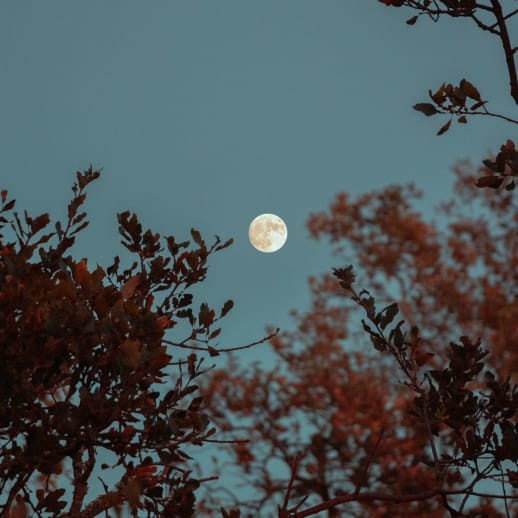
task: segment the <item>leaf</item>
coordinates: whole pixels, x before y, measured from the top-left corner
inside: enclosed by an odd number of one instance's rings
[[[107,274],[111,276],[111,275],[115,275],[117,273],[120,262],[120,259],[117,255],[116,257],[115,255],[113,264],[107,268]]]
[[[415,24],[418,19],[418,15],[416,15],[406,21],[406,25],[407,24],[411,26]]]
[[[348,265],[347,267],[343,268],[334,268],[333,271],[334,276],[340,281],[340,285],[346,290],[350,290],[352,285],[355,280],[355,276],[352,265]]]
[[[193,238],[194,242],[195,242],[201,247],[205,247],[205,244],[200,234],[195,228],[191,229],[191,234]]]
[[[218,328],[216,329],[210,333],[209,337],[207,338],[212,339],[213,339],[218,336],[221,332],[221,328]]]
[[[2,190],[0,194],[2,202],[4,203],[6,199],[8,192],[7,190]]]
[[[480,188],[484,187],[488,187],[497,189],[501,185],[503,181],[503,177],[501,176],[489,175],[488,176],[484,176],[477,179],[476,182],[476,186]]]
[[[12,209],[15,205],[15,200],[11,200],[11,201],[7,203],[7,204],[2,207],[2,211],[7,211]]]
[[[74,226],[80,223],[87,215],[86,211],[74,217],[72,221],[71,220],[71,225]]]
[[[139,365],[139,361],[141,356],[140,347],[140,342],[136,340],[126,339],[121,344],[121,350],[124,355],[124,361],[125,365],[131,368],[135,369]]]
[[[507,469],[506,474],[507,472],[507,477],[508,481],[512,486],[513,488],[518,489],[518,470],[516,471],[512,471],[514,470]]]
[[[413,109],[422,113],[426,115],[427,116],[431,116],[435,114],[440,113],[435,107],[433,104],[429,103],[418,103],[413,106]]]
[[[163,330],[163,329],[173,327],[173,323],[165,314],[157,319],[157,324],[160,329]]]
[[[461,116],[457,119],[458,124],[459,123],[466,124],[467,122],[467,118],[463,115]]]
[[[74,279],[77,283],[81,285],[86,277],[88,276],[87,263],[87,259],[83,258],[73,266],[73,273]]]
[[[58,221],[55,223],[55,227],[58,237],[61,239],[63,235],[63,233],[62,226],[60,221]]]
[[[202,303],[199,310],[198,321],[201,326],[208,328],[212,323],[214,319],[215,314],[214,310],[209,309],[208,303]]]
[[[134,473],[139,477],[144,478],[148,478],[152,476],[156,473],[158,467],[154,466],[140,465],[134,469]]]
[[[483,160],[482,163],[488,168],[495,172],[499,172],[498,166],[497,166],[496,162],[493,162],[487,159],[485,160]]]
[[[417,351],[415,354],[415,358],[414,358],[418,366],[420,367],[422,366],[430,360],[434,355],[433,353]]]
[[[476,110],[481,107],[485,105],[488,102],[486,101],[479,101],[481,102],[474,103],[471,107],[470,109],[472,110]]]
[[[401,330],[402,324],[403,326],[404,321],[400,321],[397,325],[390,333],[390,340],[393,345],[398,349],[400,349],[403,345],[405,340],[405,336]]]
[[[436,104],[441,105],[444,101],[446,98],[446,86],[444,82],[435,93],[432,93],[430,89],[428,92],[430,97]]]
[[[224,316],[233,308],[234,304],[235,303],[231,300],[227,300],[224,304],[221,310],[220,318]]]
[[[192,323],[194,319],[193,316],[192,311],[189,307],[188,309],[182,309],[177,311],[176,313],[176,317],[179,318],[188,318],[191,323]]]
[[[234,241],[234,239],[233,238],[229,238],[224,244],[220,245],[215,248],[215,251],[219,251],[232,245]]]
[[[220,354],[214,347],[208,346],[208,351],[211,357],[218,356]]]
[[[370,338],[373,345],[375,349],[381,352],[383,352],[387,351],[387,346],[386,342],[382,336],[371,334]]]
[[[71,232],[71,235],[74,235],[78,233],[89,225],[89,221],[84,221],[84,222],[73,230],[73,232]]]
[[[47,226],[50,220],[49,215],[46,213],[37,217],[33,220],[32,220],[30,224],[31,231],[34,235],[35,234],[41,230],[46,226]]]
[[[175,308],[179,308],[187,306],[191,304],[193,298],[192,294],[186,293],[185,292],[175,304]]]
[[[369,295],[368,296],[364,296],[361,300],[361,304],[363,307],[369,320],[374,321],[376,317],[376,309],[374,297],[373,297]]]
[[[449,128],[451,124],[452,120],[451,119],[444,125],[443,125],[437,133],[438,137],[439,136],[445,133]]]
[[[9,518],[26,518],[27,516],[27,509],[25,503],[20,499],[13,508],[9,515]]]
[[[188,410],[193,411],[198,411],[201,406],[204,400],[204,398],[200,396],[193,399],[189,405]]]
[[[460,82],[460,89],[464,92],[466,96],[476,101],[481,101],[480,93],[474,85],[468,81],[464,79],[463,78]]]
[[[145,492],[148,497],[151,498],[162,498],[163,492],[163,487],[159,486],[155,486],[153,487],[147,488]]]
[[[128,299],[132,297],[137,287],[140,282],[140,274],[136,274],[125,282],[121,289],[121,293],[123,297],[123,298]]]
[[[383,330],[390,323],[391,323],[394,318],[399,312],[398,303],[393,303],[388,306],[382,310],[379,320],[379,325]]]

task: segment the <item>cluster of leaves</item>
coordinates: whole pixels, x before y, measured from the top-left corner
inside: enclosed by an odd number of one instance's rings
[[[413,106],[414,109],[428,116],[447,113],[458,116],[457,122],[466,124],[467,120],[466,115],[477,115],[481,114],[492,115],[486,109],[482,112],[477,110],[485,105],[486,101],[482,100],[478,91],[468,80],[462,79],[458,87],[451,84],[444,84],[434,93],[428,92],[435,104],[427,103],[419,103]],[[488,187],[500,190],[504,188],[508,190],[513,190],[515,186],[514,177],[518,177],[518,153],[512,140],[508,140],[502,146],[494,161],[490,159],[483,160],[483,164],[490,169],[491,174],[478,178],[475,184],[479,187]],[[441,135],[449,129],[453,119],[451,118],[438,130],[437,135]],[[468,108],[466,104],[468,98],[476,101]]]
[[[195,247],[166,236],[164,251],[159,234],[144,230],[134,213],[118,214],[122,243],[136,259],[127,269],[122,267],[118,256],[110,267],[89,269],[86,259],[75,260],[68,253],[80,231],[89,224],[82,209],[88,185],[100,175],[91,169],[78,173],[65,223],[56,222],[52,232],[48,232],[49,214],[34,217],[13,212],[15,202],[1,191],[0,228],[0,319],[0,478],[0,515],[15,518],[28,515],[90,518],[111,509],[120,509],[125,502],[135,515],[138,509],[146,510],[149,516],[191,516],[194,510],[195,492],[201,481],[192,477],[185,446],[203,444],[214,433],[195,382],[202,372],[201,361],[192,350],[183,357],[172,353],[176,346],[210,352],[208,343],[220,333],[214,326],[232,308],[232,301],[226,302],[218,315],[204,302],[194,316],[193,299],[187,288],[206,279],[208,256],[231,245],[231,239],[223,244],[218,237],[209,248],[194,228],[191,232]],[[103,471],[120,478],[113,488],[101,479],[105,492],[86,503],[86,493],[91,477]],[[179,343],[164,340],[164,332],[174,328],[179,319],[186,319],[192,331]],[[162,391],[161,386],[172,377],[172,388]],[[99,466],[99,454],[105,458],[114,460]],[[67,474],[72,480],[72,486],[64,479]],[[171,365],[180,370],[175,377]]]
[[[500,1],[495,0],[485,3],[467,0],[378,0],[386,5],[398,7],[406,6],[419,13],[408,20],[407,24],[414,25],[419,16],[425,15],[436,21],[443,15],[471,19],[477,27],[497,37],[500,41],[504,53],[509,79],[511,96],[518,105],[518,77],[515,62],[515,55],[518,50],[518,46],[512,44],[508,26],[509,20],[518,13],[516,8],[505,15]],[[469,81],[462,79],[457,86],[450,83],[444,83],[433,93],[429,90],[429,95],[433,103],[425,102],[415,104],[413,108],[429,117],[438,114],[449,114],[451,118],[438,129],[437,135],[442,135],[449,130],[455,116],[458,123],[466,124],[468,115],[483,115],[498,118],[518,125],[518,120],[499,114],[491,112],[486,107],[487,101],[482,99],[478,89]],[[485,159],[484,163],[496,174],[478,179],[476,186],[512,190],[515,185],[513,177],[518,175],[514,145],[509,139],[501,148],[500,159],[495,163]]]
[[[410,25],[414,25],[419,16],[426,15],[435,21],[442,15],[448,15],[454,17],[474,17],[477,9],[486,7],[474,0],[377,0],[388,6],[399,7],[406,6],[418,11],[418,14],[405,22]]]
[[[480,94],[475,86],[467,80],[462,79],[458,86],[443,83],[435,93],[429,92],[430,97],[435,104],[427,103],[419,103],[413,106],[414,109],[423,113],[427,116],[443,113],[448,113],[458,116],[457,122],[465,124],[467,120],[466,114],[480,114],[476,110],[484,106],[487,102],[482,100]],[[437,135],[443,135],[449,128],[453,119],[451,119],[438,130]],[[469,108],[466,104],[469,99],[476,101]]]
[[[314,213],[308,220],[309,229],[314,238],[327,237],[336,245],[336,252],[342,261],[354,261],[362,266],[362,273],[369,279],[376,293],[385,300],[396,299],[406,321],[423,329],[423,339],[431,344],[447,343],[452,335],[464,332],[483,337],[494,354],[490,360],[504,365],[516,376],[518,372],[518,359],[513,345],[518,338],[515,324],[518,313],[515,296],[516,274],[518,262],[516,247],[516,227],[518,212],[511,193],[505,191],[495,198],[489,190],[477,196],[474,180],[481,174],[490,171],[484,166],[474,172],[470,163],[465,161],[457,164],[453,169],[457,179],[454,188],[455,196],[439,206],[436,213],[442,218],[440,222],[427,221],[414,208],[422,194],[412,186],[392,186],[360,196],[354,201],[345,193],[338,194],[327,212]],[[335,296],[337,292],[328,285],[327,296]]]
[[[518,177],[518,151],[516,151],[514,142],[509,140],[502,146],[494,161],[487,159],[482,162],[490,171],[488,175],[478,178],[475,184],[479,187],[490,187],[494,189],[500,189],[504,188],[508,190],[513,190],[515,186],[515,182],[514,177]]]
[[[390,354],[396,361],[405,378],[405,383],[415,394],[407,415],[413,424],[425,423],[432,461],[422,460],[434,468],[440,493],[445,508],[457,515],[463,513],[467,501],[481,480],[494,479],[503,485],[507,484],[518,490],[518,386],[510,382],[510,376],[499,382],[493,372],[485,370],[483,382],[481,376],[488,351],[482,349],[480,339],[472,340],[465,336],[460,338],[460,343],[450,343],[449,363],[445,368],[429,370],[420,375],[421,367],[433,356],[433,352],[423,351],[418,329],[414,327],[409,333],[402,331],[403,321],[398,322],[387,334],[387,329],[398,313],[397,305],[392,304],[377,313],[373,297],[365,289],[357,293],[353,286],[352,266],[342,269],[335,269],[334,274],[344,289],[349,292],[353,301],[364,309],[368,321],[362,320],[363,327],[369,336],[375,349]],[[454,469],[453,475],[460,478],[460,468],[469,470],[472,477],[464,488],[453,492],[443,491],[444,482]],[[461,504],[455,509],[448,501],[448,495],[463,494]],[[514,466],[504,474],[503,467],[506,462]],[[518,499],[518,491],[513,496]]]

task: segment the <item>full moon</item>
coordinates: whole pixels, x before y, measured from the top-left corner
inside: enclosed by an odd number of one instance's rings
[[[270,253],[279,250],[285,243],[287,239],[287,226],[281,218],[273,214],[261,214],[254,219],[250,224],[248,233],[250,242],[254,248],[265,253]]]

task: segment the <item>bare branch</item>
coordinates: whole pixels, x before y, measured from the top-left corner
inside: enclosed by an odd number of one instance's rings
[[[503,17],[504,20],[511,18],[513,16],[518,13],[518,9],[515,9],[515,10],[511,12]],[[498,26],[498,21],[491,26],[490,27],[490,28],[494,28]]]
[[[300,455],[296,455],[293,462],[291,469],[291,474],[288,485],[285,495],[283,504],[279,511],[279,516],[289,516],[288,509],[288,505],[293,485],[294,480],[296,476],[300,459]]]
[[[241,346],[232,347],[228,348],[217,349],[210,347],[206,347],[198,346],[180,342],[174,342],[169,340],[163,339],[162,341],[167,344],[170,345],[186,349],[208,352],[210,354],[226,352],[231,352],[250,348],[256,345],[264,343],[272,338],[278,334],[279,330],[278,328],[275,332],[261,339],[251,343]]]
[[[302,518],[314,515],[318,513],[348,502],[355,501],[359,502],[364,501],[369,502],[380,501],[396,503],[413,502],[427,500],[444,495],[463,495],[467,489],[444,491],[437,487],[430,490],[419,493],[411,494],[398,494],[372,493],[348,494],[339,496],[311,507],[303,511],[298,512],[293,515],[293,518]],[[471,495],[484,498],[513,499],[518,499],[518,495],[514,496],[508,496],[488,493],[472,492]]]
[[[367,482],[368,472],[371,464],[385,432],[385,428],[381,428],[376,443],[367,460],[364,466],[360,481],[357,484],[355,490],[355,494],[359,494],[362,486]]]
[[[511,96],[518,105],[518,81],[515,62],[514,63],[513,48],[511,44],[510,39],[505,20],[506,18],[503,13],[499,0],[490,0],[493,7],[493,11],[500,31],[500,37],[504,50],[509,77],[510,89]]]

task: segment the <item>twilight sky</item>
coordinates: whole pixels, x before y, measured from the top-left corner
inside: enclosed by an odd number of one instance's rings
[[[19,210],[64,217],[76,169],[103,168],[103,177],[91,186],[87,206],[91,221],[72,253],[108,267],[113,256],[124,251],[118,240],[116,214],[127,209],[137,212],[144,227],[185,240],[194,226],[209,243],[213,234],[235,239],[234,246],[216,255],[210,263],[208,279],[196,291],[199,303],[205,301],[218,308],[230,297],[236,306],[225,319],[220,344],[226,347],[245,344],[265,335],[265,325],[290,329],[289,309],[304,309],[309,301],[306,277],[337,267],[327,244],[310,241],[304,223],[310,212],[324,210],[339,190],[357,194],[393,183],[413,181],[427,193],[421,207],[430,214],[434,203],[449,195],[451,180],[449,168],[457,158],[470,158],[477,163],[509,137],[506,123],[470,118],[467,126],[454,125],[442,138],[434,135],[446,119],[425,117],[410,108],[414,103],[427,101],[427,90],[465,78],[477,85],[490,110],[505,114],[511,107],[502,52],[494,38],[459,20],[443,19],[438,24],[421,18],[413,28],[403,22],[413,14],[403,9],[387,8],[375,0],[200,0],[178,1],[91,0],[84,2],[27,0],[0,3],[0,188],[9,190]],[[248,244],[247,231],[251,219],[263,212],[277,213],[288,224],[288,242],[278,253],[262,254]],[[269,360],[262,347],[239,352],[240,361]],[[223,366],[224,355],[215,360]]]
[[[17,199],[18,209],[28,208],[34,216],[44,211],[63,216],[76,169],[103,168],[103,177],[91,187],[88,207],[91,223],[74,250],[76,255],[107,266],[113,255],[122,252],[117,233],[116,213],[127,209],[137,212],[145,228],[187,239],[191,227],[198,228],[209,243],[214,234],[235,239],[235,245],[214,257],[197,299],[218,307],[228,298],[235,299],[235,308],[225,320],[221,346],[239,345],[261,338],[266,324],[289,329],[291,308],[303,309],[309,301],[306,277],[336,267],[326,243],[311,242],[304,225],[309,212],[324,209],[339,190],[360,193],[392,183],[414,181],[428,194],[422,208],[429,211],[434,202],[449,194],[449,166],[458,158],[469,157],[478,163],[488,149],[496,149],[508,136],[505,123],[471,119],[466,127],[453,126],[444,137],[434,136],[444,119],[424,117],[410,108],[414,103],[426,101],[426,90],[464,77],[476,84],[492,110],[504,113],[510,106],[503,57],[495,39],[458,20],[442,20],[438,24],[422,18],[413,28],[404,23],[411,13],[366,0],[157,1],[3,2],[0,6],[0,92],[2,104],[0,123],[1,186]],[[249,221],[262,212],[274,212],[287,221],[289,240],[281,252],[261,255],[247,243]],[[240,353],[243,362],[263,355],[259,350]]]
[[[128,209],[138,213],[144,226],[184,239],[195,226],[209,242],[212,235],[235,238],[235,244],[214,259],[199,295],[215,306],[232,297],[237,305],[227,318],[222,338],[227,346],[243,344],[263,336],[265,324],[287,328],[290,308],[303,308],[309,300],[306,276],[336,267],[325,243],[310,242],[304,224],[309,212],[324,209],[339,190],[360,193],[392,183],[414,181],[428,193],[423,206],[428,209],[450,189],[449,165],[462,156],[478,161],[486,151],[501,144],[508,135],[505,123],[471,119],[466,127],[455,126],[442,138],[434,135],[444,120],[428,119],[410,108],[414,103],[425,101],[428,88],[436,88],[444,81],[458,82],[463,76],[476,84],[495,112],[510,108],[503,58],[494,38],[455,20],[430,21],[422,18],[413,28],[404,23],[411,13],[368,0],[295,0],[154,2],[150,5],[128,0],[107,2],[11,2],[0,5],[0,92],[2,103],[0,126],[1,186],[19,201],[17,208],[63,216],[76,169],[103,168],[103,178],[91,187],[88,206],[92,222],[79,241],[74,253],[105,265],[119,251],[116,212]],[[288,224],[289,238],[283,250],[274,254],[260,254],[249,245],[246,232],[251,219],[262,212],[278,213]]]

